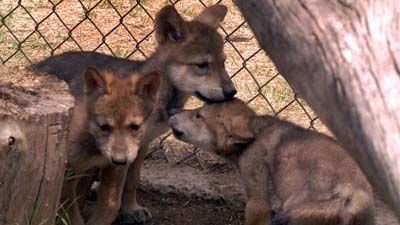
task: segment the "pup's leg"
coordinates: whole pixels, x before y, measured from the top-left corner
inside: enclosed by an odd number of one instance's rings
[[[102,170],[102,177],[100,186],[94,211],[89,220],[87,225],[110,225],[116,217],[119,209],[121,205],[121,197],[123,188],[125,181],[128,166],[110,166]]]
[[[79,207],[82,209],[84,207],[89,195],[90,191],[90,189],[96,177],[96,173],[97,171],[92,169],[86,172],[85,173],[80,179],[78,185],[76,189],[76,192],[79,197],[78,199]]]
[[[80,179],[78,178],[74,178],[76,179],[69,180],[64,182],[63,187],[61,203],[63,204],[63,209],[67,210],[66,211],[66,216],[68,216],[68,220],[74,225],[84,225],[84,221],[82,217],[80,212],[78,200],[79,200],[77,195],[76,193],[76,189],[78,185]]]
[[[246,225],[264,225],[269,224],[270,219],[271,215],[271,211],[270,206],[265,203],[266,202],[258,198],[250,198],[246,203],[245,213],[245,217]]]
[[[140,180],[140,170],[142,165],[148,148],[148,143],[140,148],[137,158],[135,160],[129,168],[126,181],[124,188],[122,199],[121,212],[117,219],[119,224],[131,224],[142,223],[150,220],[152,217],[149,211],[144,207],[138,204],[137,199],[137,190]]]

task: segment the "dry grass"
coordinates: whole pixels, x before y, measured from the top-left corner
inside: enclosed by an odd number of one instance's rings
[[[79,50],[96,51],[121,57],[126,57],[132,59],[144,59],[153,52],[156,45],[154,34],[149,35],[153,29],[153,19],[155,15],[168,1],[144,0],[137,6],[137,1],[129,0],[81,0],[59,0],[52,2],[42,0],[22,1],[22,6],[18,6],[17,0],[0,0],[0,14],[4,23],[0,23],[0,61],[8,65],[25,65],[36,62],[50,56],[52,52],[56,54],[71,50]],[[225,0],[221,2],[229,7],[229,11],[220,31],[224,36],[229,35],[230,42],[226,42],[225,51],[228,57],[226,65],[229,74],[233,75],[233,80],[239,92],[238,97],[247,101],[259,113],[277,114],[281,117],[306,127],[312,126],[321,131],[328,132],[322,123],[316,120],[316,116],[302,99],[295,99],[293,90],[278,72],[269,58],[259,47],[251,31],[238,10],[231,1]],[[191,19],[205,7],[197,0],[181,0],[174,5],[186,19]],[[195,100],[191,100],[187,107],[196,107],[201,104]],[[218,1],[212,0],[202,0],[207,5],[212,5]],[[120,22],[121,16],[123,16],[122,25]]]

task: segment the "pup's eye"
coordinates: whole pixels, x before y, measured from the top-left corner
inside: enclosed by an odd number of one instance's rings
[[[208,62],[203,62],[201,63],[196,63],[195,65],[200,69],[208,69],[209,65]]]
[[[137,131],[139,129],[139,125],[133,123],[132,122],[129,126],[130,129],[134,131]]]
[[[8,139],[8,145],[11,146],[15,144],[16,140],[13,136],[10,136]]]
[[[99,126],[100,128],[103,132],[107,132],[107,133],[111,131],[112,128],[111,127],[109,124],[104,124]]]
[[[234,137],[232,136],[234,135],[230,134],[227,136],[231,139]]]

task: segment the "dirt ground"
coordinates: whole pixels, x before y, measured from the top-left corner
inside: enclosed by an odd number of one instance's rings
[[[148,208],[153,215],[153,219],[149,222],[145,223],[145,225],[185,225],[189,224],[194,225],[202,225],[206,224],[221,225],[237,225],[244,224],[244,214],[243,212],[244,206],[239,206],[230,204],[223,201],[217,201],[205,200],[194,197],[189,197],[176,194],[164,194],[153,191],[147,191],[141,190],[139,193],[139,201]]]
[[[226,202],[223,200],[208,200],[197,197],[174,193],[162,193],[156,190],[144,190],[142,189],[138,191],[139,203],[148,208],[151,213],[153,218],[148,222],[139,225],[203,225],[207,224],[218,225],[240,225],[244,224],[244,204],[234,204]],[[94,207],[94,202],[91,201],[87,203],[84,214],[86,214]],[[114,221],[113,225],[122,225],[119,223]],[[87,220],[88,215],[84,215]]]
[[[142,171],[141,178],[141,184],[138,190],[138,202],[149,210],[154,218],[150,221],[142,225],[202,225],[206,224],[213,225],[239,225],[244,224],[244,210],[245,206],[241,194],[241,186],[238,182],[236,171],[230,169],[226,171],[220,170],[211,172],[206,170],[201,170],[183,165],[177,165],[168,163],[166,159],[161,156],[161,151],[160,153],[145,161]],[[95,198],[93,195],[83,209],[83,216],[87,219],[92,212]],[[122,225],[117,222],[112,225]]]

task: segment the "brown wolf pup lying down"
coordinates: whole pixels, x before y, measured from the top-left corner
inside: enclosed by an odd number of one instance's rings
[[[235,163],[238,167],[247,196],[247,200],[245,212],[246,225],[316,224],[364,225],[375,224],[372,189],[358,166],[342,147],[331,138],[325,135],[299,127],[289,122],[281,120],[271,116],[258,116],[242,101],[235,99],[231,101],[219,104],[206,105],[197,109],[171,113],[169,123],[176,137],[181,140],[211,151]],[[276,215],[271,219],[271,195],[279,198],[280,206]]]

